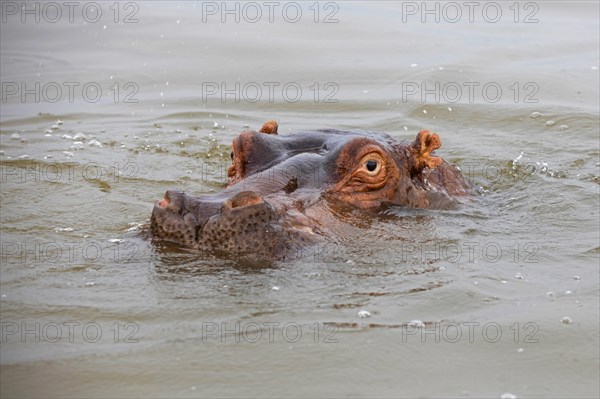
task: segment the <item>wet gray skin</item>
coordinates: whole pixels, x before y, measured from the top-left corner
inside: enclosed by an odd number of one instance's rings
[[[195,248],[205,253],[233,256],[248,255],[274,259],[286,259],[298,256],[298,251],[305,247],[330,239],[336,232],[337,223],[331,211],[347,208],[363,209],[373,218],[374,211],[392,205],[438,209],[447,209],[457,206],[456,198],[470,192],[471,186],[455,166],[443,161],[432,170],[427,167],[415,167],[415,143],[401,142],[384,133],[354,131],[318,130],[299,132],[283,136],[252,131],[243,131],[233,144],[232,161],[240,165],[236,171],[230,171],[230,185],[220,193],[195,197],[179,191],[167,191],[162,201],[157,201],[152,212],[151,229],[154,238],[171,241]],[[377,187],[365,186],[350,176],[363,166],[360,161],[372,169],[376,163],[386,164],[386,168]],[[376,155],[375,160],[363,161],[365,148]]]

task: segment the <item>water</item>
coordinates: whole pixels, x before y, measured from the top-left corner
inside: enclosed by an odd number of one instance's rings
[[[599,231],[599,52],[598,3],[590,2],[520,2],[499,2],[501,17],[481,3],[469,23],[469,8],[457,2],[463,18],[453,24],[454,10],[439,2],[440,21],[422,12],[420,3],[299,3],[303,14],[295,24],[294,4],[280,3],[269,23],[267,7],[258,2],[263,20],[252,24],[254,6],[239,4],[240,22],[231,14],[221,23],[220,3],[138,3],[102,4],[102,16],[93,4],[80,3],[70,23],[66,5],[57,23],[55,9],[39,6],[40,22],[4,4],[1,32],[2,99],[0,149],[2,173],[1,362],[1,396],[85,397],[248,396],[597,397],[599,393],[598,283]],[[249,126],[255,129],[271,117],[279,120],[280,132],[326,127],[384,131],[411,140],[422,127],[438,132],[444,142],[439,154],[456,163],[482,190],[474,205],[446,213],[392,209],[375,216],[337,215],[355,221],[331,246],[314,249],[292,262],[251,262],[206,258],[181,248],[151,245],[143,233],[154,202],[172,187],[195,193],[217,192],[225,180],[231,139]]]

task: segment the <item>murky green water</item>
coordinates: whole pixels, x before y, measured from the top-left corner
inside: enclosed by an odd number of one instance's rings
[[[0,149],[1,183],[1,392],[3,397],[194,397],[198,396],[475,397],[599,397],[599,361],[599,38],[598,3],[590,2],[476,3],[427,3],[439,15],[426,13],[420,2],[243,3],[180,2],[89,3],[76,3],[71,12],[63,5],[4,2],[0,27],[2,98]],[[148,222],[153,203],[172,187],[199,194],[221,190],[225,177],[231,139],[248,126],[256,129],[269,118],[277,118],[281,132],[326,127],[384,131],[409,140],[423,127],[439,133],[444,144],[439,154],[459,165],[484,193],[475,205],[455,211],[436,212],[396,209],[356,223],[329,246],[313,249],[294,262],[256,264],[203,258],[188,250],[153,246],[139,229]]]

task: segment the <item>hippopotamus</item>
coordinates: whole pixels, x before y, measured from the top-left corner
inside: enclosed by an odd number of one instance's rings
[[[460,199],[472,194],[472,186],[457,167],[437,156],[434,151],[442,146],[438,135],[425,130],[419,132],[414,141],[404,142],[384,133],[367,131],[327,129],[299,131],[291,134],[279,135],[277,121],[269,120],[258,131],[244,130],[232,141],[231,164],[228,170],[226,188],[219,193],[194,196],[175,190],[167,191],[163,199],[155,203],[151,218],[151,233],[155,239],[171,241],[195,248],[204,253],[228,256],[248,255],[280,260],[289,258],[292,252],[296,257],[298,249],[326,240],[335,230],[336,220],[330,214],[337,209],[354,209],[367,212],[392,207],[448,209],[460,206]]]

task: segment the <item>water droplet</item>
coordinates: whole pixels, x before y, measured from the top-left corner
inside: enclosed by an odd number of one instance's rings
[[[86,287],[90,287],[95,285],[95,282],[86,282],[85,285]]]
[[[79,132],[73,136],[73,140],[86,140],[87,138],[88,137],[84,134],[85,133]]]
[[[122,243],[126,241],[123,239],[118,239],[114,238],[116,239],[109,239],[108,241],[111,243]]]
[[[357,312],[357,316],[360,318],[367,318],[371,316],[371,313],[369,311],[365,310],[361,310]]]
[[[450,107],[446,108],[448,109],[448,111],[452,112],[452,108]]]
[[[503,399],[515,399],[517,398],[516,395],[507,392],[507,393],[502,394],[500,398]]]
[[[274,291],[279,291],[280,289],[281,288],[277,286],[273,286],[271,289]]]
[[[74,231],[74,229],[70,227],[62,228],[57,227],[53,230],[56,232],[70,232]]]
[[[51,129],[53,130],[57,130],[61,127],[57,124],[55,124],[51,126]]]
[[[63,121],[59,119],[55,122],[57,125],[63,125]]]
[[[423,113],[426,114],[427,114],[427,110],[425,109],[423,109]]]
[[[101,148],[102,146],[102,144],[96,140],[91,140],[88,144],[88,146],[93,146]]]
[[[416,319],[414,320],[413,320],[408,323],[406,323],[410,326],[421,328],[423,328],[425,325],[423,321]]]
[[[565,295],[569,295],[573,293],[572,292],[571,290],[566,290],[565,293]]]
[[[535,119],[540,117],[542,113],[535,111],[530,114],[530,118]]]
[[[550,120],[546,122],[545,125],[546,126],[551,126],[555,125],[556,122],[552,120]]]
[[[11,135],[10,138],[12,140],[18,140],[22,137],[17,133],[15,133]]]
[[[566,316],[560,319],[560,322],[563,324],[570,324],[572,323],[572,319],[570,317]]]

